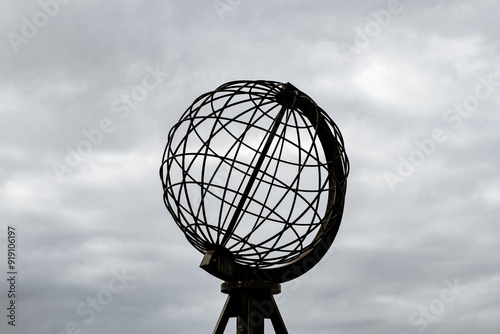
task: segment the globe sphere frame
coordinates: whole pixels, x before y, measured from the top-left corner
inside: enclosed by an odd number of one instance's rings
[[[166,207],[191,244],[205,255],[200,266],[208,272],[224,281],[253,281],[281,283],[297,278],[315,266],[324,256],[332,244],[339,229],[343,213],[349,165],[342,136],[336,124],[311,98],[289,83],[270,81],[232,81],[198,97],[170,130],[160,170]],[[244,216],[256,217],[259,222],[267,219],[272,223],[273,207],[265,207],[271,188],[281,187],[286,194],[291,194],[305,202],[304,217],[307,211],[312,212],[310,226],[302,228],[306,236],[299,235],[292,223],[282,222],[283,231],[293,231],[298,238],[277,247],[283,236],[277,233],[273,242],[252,244],[249,240],[262,225],[258,224],[245,236],[238,235],[238,229]],[[299,153],[308,152],[309,156],[294,164],[297,169],[297,177],[308,166],[306,161],[316,161],[323,181],[316,197],[310,203],[305,195],[299,194],[303,189],[275,181],[277,172],[268,174],[264,167],[276,160],[276,164],[288,162],[274,158],[279,140],[295,146]],[[249,131],[255,127],[264,134],[253,152],[253,158],[240,167],[241,157],[253,147],[249,144],[240,144],[246,139],[245,134],[233,134],[234,128]],[[231,166],[228,176],[241,175],[242,185],[237,189],[228,189],[229,182],[217,185],[212,181],[222,165]],[[221,201],[228,209],[219,210],[218,223],[208,221],[205,204],[210,196]],[[222,154],[212,147],[224,143],[215,143],[214,136],[222,133],[240,146],[229,146],[232,150]],[[297,132],[309,134],[308,142],[295,143],[281,134],[280,129],[287,126]],[[250,118],[240,119],[228,111],[236,108],[247,111]],[[255,198],[258,186],[269,189],[266,198],[259,201]],[[267,215],[255,210],[256,202],[266,208]],[[267,120],[267,126],[261,126],[255,119]],[[221,161],[219,167],[210,167],[210,162]],[[291,125],[287,123],[292,119],[301,120]],[[209,128],[209,133],[202,130],[204,125]],[[193,141],[199,145],[192,151]],[[259,113],[257,117],[253,118],[251,112]],[[214,195],[218,191],[225,195]],[[282,205],[282,200],[275,207]]]

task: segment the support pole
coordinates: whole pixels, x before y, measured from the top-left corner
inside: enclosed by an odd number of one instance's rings
[[[273,295],[281,292],[280,284],[271,282],[253,281],[239,281],[235,282],[226,282],[222,284],[221,291],[228,294],[228,297],[215,328],[212,334],[223,334],[230,317],[237,317],[237,334],[264,334],[264,327],[265,319],[270,319],[276,334],[288,334],[284,323]]]

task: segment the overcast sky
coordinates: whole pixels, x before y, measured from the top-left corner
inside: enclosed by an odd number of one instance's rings
[[[3,0],[0,6],[0,245],[0,310],[0,333],[106,333],[110,334],[211,333],[227,296],[220,292],[220,281],[197,267],[203,257],[188,243],[164,207],[158,171],[169,129],[196,97],[230,80],[261,79],[290,82],[309,95],[332,117],[342,131],[351,165],[344,217],[340,231],[327,257],[310,273],[284,285],[276,299],[290,333],[491,334],[500,328],[500,174],[499,170],[500,118],[500,4],[493,0],[467,1],[248,1],[24,1]],[[7,227],[16,228],[16,327],[8,324]],[[226,333],[236,332],[232,322]]]

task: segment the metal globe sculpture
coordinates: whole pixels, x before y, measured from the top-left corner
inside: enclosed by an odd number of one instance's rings
[[[233,81],[225,84],[195,100],[169,132],[160,172],[163,187],[165,204],[177,224],[191,244],[204,255],[201,267],[210,273],[226,281],[222,290],[230,294],[231,288],[267,289],[273,293],[279,292],[279,284],[300,276],[319,262],[331,245],[338,231],[342,218],[349,165],[340,131],[330,117],[308,96],[290,84],[271,81]],[[259,282],[234,286],[233,282]]]

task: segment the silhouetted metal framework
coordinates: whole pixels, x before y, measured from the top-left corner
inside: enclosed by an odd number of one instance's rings
[[[222,333],[227,315],[238,316],[238,333],[260,333],[264,326],[243,327],[252,322],[251,318],[260,314],[260,318],[271,318],[274,327],[283,324],[282,333],[287,333],[271,294],[280,292],[279,284],[300,276],[319,262],[331,245],[338,231],[342,216],[349,165],[340,131],[328,115],[308,96],[289,83],[269,81],[233,81],[225,84],[213,91],[202,95],[190,106],[170,131],[160,170],[166,207],[191,244],[204,254],[201,267],[213,275],[225,281],[222,290],[230,295],[214,333]],[[259,311],[249,313],[247,306],[267,302],[274,305],[268,315]]]

